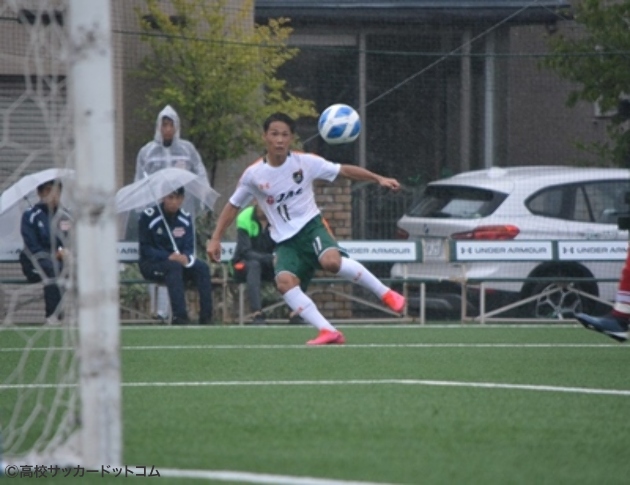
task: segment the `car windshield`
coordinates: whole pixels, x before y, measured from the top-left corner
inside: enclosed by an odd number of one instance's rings
[[[457,186],[440,186],[428,186],[422,196],[419,202],[408,211],[408,216],[421,217],[448,218],[458,218],[467,219],[484,217],[492,214],[508,195],[506,194],[485,189]]]

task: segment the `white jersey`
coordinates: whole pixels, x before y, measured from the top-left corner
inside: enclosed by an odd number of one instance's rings
[[[245,170],[234,193],[230,199],[230,203],[238,207],[245,207],[254,197],[265,213],[271,226],[270,235],[278,243],[293,237],[312,219],[320,213],[316,203],[313,188],[313,182],[318,179],[333,182],[339,173],[341,166],[312,154],[290,152],[284,163],[278,167],[270,166],[264,158],[258,160]]]

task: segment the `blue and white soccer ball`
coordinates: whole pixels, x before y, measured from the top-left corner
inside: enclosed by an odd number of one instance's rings
[[[319,118],[318,129],[321,136],[328,144],[334,145],[352,142],[358,138],[361,130],[361,121],[358,112],[350,106],[343,104],[334,104],[325,109]]]

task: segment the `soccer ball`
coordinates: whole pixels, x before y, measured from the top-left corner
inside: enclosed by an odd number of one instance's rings
[[[328,144],[334,145],[352,142],[358,138],[361,130],[361,121],[358,113],[350,106],[343,104],[334,104],[325,109],[319,118],[318,129],[321,136]]]

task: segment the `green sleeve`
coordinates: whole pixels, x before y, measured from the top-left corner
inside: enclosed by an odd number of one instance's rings
[[[253,220],[253,216],[255,208],[254,206],[250,206],[245,209],[238,214],[236,222],[238,229],[242,229],[246,231],[250,237],[254,237],[258,236],[259,230],[259,225]]]

